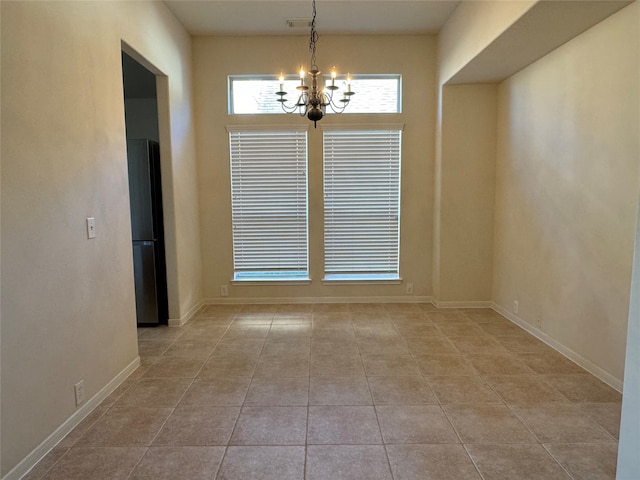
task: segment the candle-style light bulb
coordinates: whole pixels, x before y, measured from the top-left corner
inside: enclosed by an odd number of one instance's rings
[[[280,86],[280,90],[281,92],[284,91],[283,85],[284,83],[284,76],[282,72],[281,71],[279,78]]]
[[[335,66],[334,66],[331,71],[330,76],[331,74],[331,85],[332,87],[335,85],[335,81],[337,74],[336,69],[335,71]]]
[[[350,92],[351,92],[351,78],[349,73],[348,72],[346,80],[347,82],[347,91]]]

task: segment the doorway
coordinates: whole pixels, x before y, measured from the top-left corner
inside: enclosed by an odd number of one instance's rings
[[[162,198],[162,175],[161,170],[158,119],[158,106],[156,84],[156,75],[150,71],[126,53],[122,52],[123,81],[128,165],[132,242],[137,324],[141,326],[156,326],[168,323],[168,305],[164,221]]]

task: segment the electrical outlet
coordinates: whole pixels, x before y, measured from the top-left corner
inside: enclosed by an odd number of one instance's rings
[[[535,322],[537,328],[541,328],[542,324],[542,317],[541,313],[537,313],[536,317]]]
[[[83,380],[80,380],[79,382],[74,385],[75,397],[76,406],[78,406],[84,402],[85,398],[85,393]]]
[[[228,296],[228,286],[226,285],[221,285],[220,288],[220,292],[221,296],[225,297]]]
[[[514,300],[513,305],[513,311],[516,316],[519,312],[519,304],[518,300]]]
[[[414,284],[412,283],[407,283],[406,286],[406,294],[413,294],[414,286]]]

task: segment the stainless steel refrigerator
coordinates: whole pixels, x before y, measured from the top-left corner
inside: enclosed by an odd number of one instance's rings
[[[137,322],[138,326],[152,326],[168,323],[168,310],[162,200],[159,143],[145,139],[133,139],[127,141],[130,204]]]

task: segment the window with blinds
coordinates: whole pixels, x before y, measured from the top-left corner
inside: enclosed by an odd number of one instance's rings
[[[264,130],[228,127],[230,144],[234,280],[247,281],[308,280],[307,167],[307,126]]]
[[[324,160],[324,248],[325,280],[399,280],[400,194],[401,126],[382,126],[363,129],[341,129],[325,128],[323,134]]]

